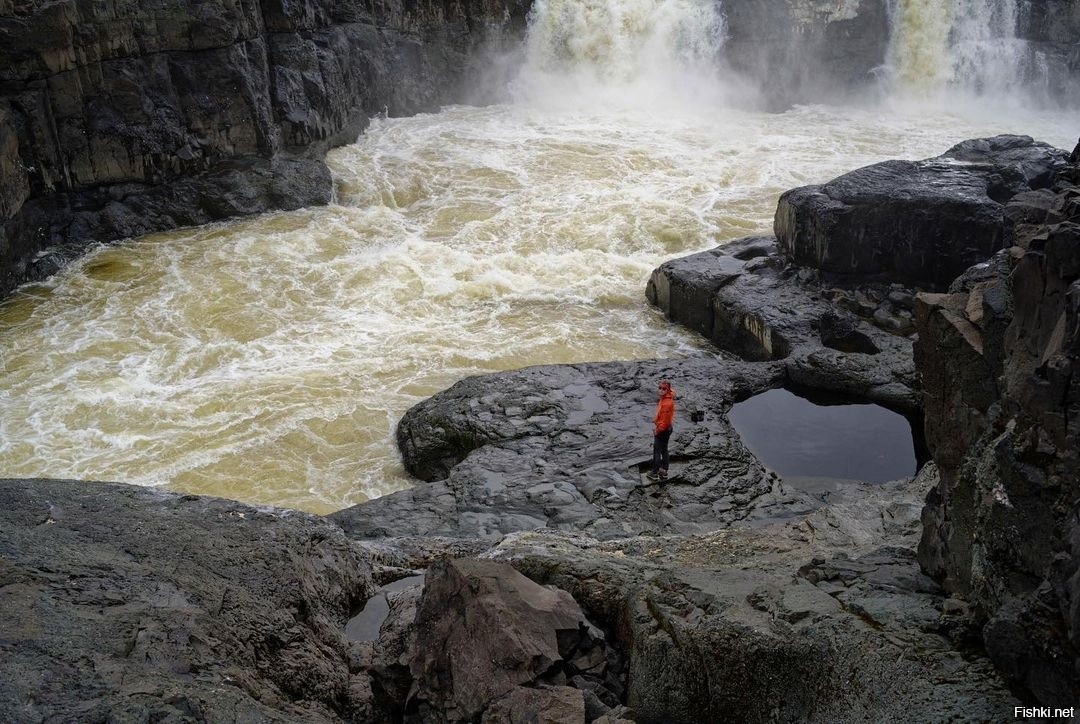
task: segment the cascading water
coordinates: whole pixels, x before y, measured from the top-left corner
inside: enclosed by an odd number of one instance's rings
[[[719,4],[711,0],[538,0],[531,11],[525,63],[514,87],[516,101],[551,105],[584,103],[620,107],[667,107],[671,104],[717,102],[726,90],[716,69],[724,37],[724,23]]]
[[[952,80],[953,75],[948,53],[949,45],[949,31],[952,25],[952,3],[941,0],[900,0],[892,13],[892,45],[890,54],[896,80],[900,91],[935,92]]]
[[[1044,94],[1049,84],[1048,71],[1037,48],[1018,36],[1019,7],[1016,0],[898,0],[892,11],[891,61],[898,94],[926,97],[943,95],[977,97],[1000,102],[1032,99]]]
[[[406,119],[377,119],[357,143],[335,150],[327,158],[337,185],[336,204],[159,234],[95,251],[43,284],[26,287],[0,309],[0,475],[115,480],[326,512],[410,485],[394,449],[393,426],[408,407],[468,375],[529,365],[701,354],[701,342],[646,307],[642,292],[651,269],[667,259],[769,229],[779,192],[887,158],[934,156],[963,138],[1018,130],[1064,146],[1076,129],[1049,115],[963,117],[942,112],[808,106],[773,115],[723,107],[732,85],[714,62],[723,45],[724,24],[713,0],[541,0],[535,7],[516,103],[483,108],[459,107]],[[642,446],[648,447],[651,409],[641,410]]]

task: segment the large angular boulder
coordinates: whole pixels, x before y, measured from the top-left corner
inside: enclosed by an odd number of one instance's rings
[[[920,161],[891,160],[852,171],[825,184],[796,188],[781,195],[773,227],[781,248],[794,262],[842,277],[856,276],[866,278],[876,275],[940,291],[970,265],[983,261],[1004,246],[1004,204],[1019,193],[1049,187],[1055,173],[1064,166],[1068,153],[1024,136],[999,136],[962,142],[937,157]]]
[[[418,716],[423,721],[455,722],[473,721],[482,716],[484,722],[537,721],[575,723],[585,721],[583,687],[602,692],[614,705],[623,687],[610,660],[603,634],[588,622],[579,605],[566,591],[534,583],[507,564],[489,560],[461,559],[438,563],[430,570],[415,621],[416,632],[410,668],[414,680],[409,703],[410,716]],[[578,688],[565,686],[569,678]]]

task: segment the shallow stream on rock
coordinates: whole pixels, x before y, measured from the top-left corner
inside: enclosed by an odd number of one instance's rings
[[[0,475],[113,480],[326,512],[409,486],[393,442],[394,425],[408,407],[468,375],[538,364],[703,354],[706,345],[647,307],[643,291],[650,270],[665,260],[769,229],[779,192],[887,158],[936,156],[961,139],[1009,131],[1072,147],[1076,131],[1070,114],[882,104],[855,108],[799,107],[776,115],[736,108],[720,78],[688,70],[722,34],[696,3],[662,3],[666,16],[617,26],[635,29],[644,39],[582,35],[578,44],[544,24],[530,35],[529,58],[511,103],[481,108],[454,106],[434,115],[375,121],[359,141],[328,156],[338,189],[335,204],[163,233],[96,250],[44,283],[27,286],[0,307]],[[647,435],[650,409],[641,410],[642,430]]]

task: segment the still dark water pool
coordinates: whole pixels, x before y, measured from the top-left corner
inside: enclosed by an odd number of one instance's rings
[[[815,395],[811,398],[785,389],[773,389],[734,405],[730,413],[730,420],[746,445],[764,464],[795,486],[818,490],[834,487],[836,483],[851,481],[880,483],[912,476],[921,461],[911,423],[902,415],[875,404],[855,404],[835,398]]]
[[[346,637],[351,641],[373,641],[378,638],[381,626],[389,614],[389,602],[387,597],[389,593],[403,591],[411,587],[422,585],[425,575],[419,574],[400,579],[380,587],[374,595],[369,599],[361,610],[348,621],[346,628]]]

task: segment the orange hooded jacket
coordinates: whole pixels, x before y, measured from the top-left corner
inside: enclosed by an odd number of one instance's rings
[[[671,429],[673,425],[674,409],[674,389],[669,388],[663,392],[658,401],[654,418],[654,436],[666,430]]]

